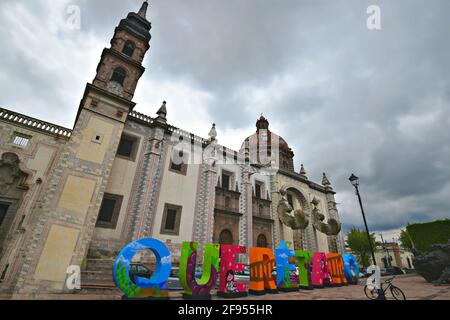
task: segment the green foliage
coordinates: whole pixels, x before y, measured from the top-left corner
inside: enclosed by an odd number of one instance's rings
[[[413,249],[411,238],[407,230],[401,230],[401,231],[399,239],[402,247],[410,251]]]
[[[371,255],[371,252],[367,234],[365,231],[358,229],[354,227],[347,233],[347,243],[349,247],[358,260],[361,266],[367,267],[373,263]],[[372,246],[375,250],[377,244],[376,239],[374,234],[371,234],[371,238]]]
[[[406,229],[412,241],[412,243],[417,250],[425,252],[430,250],[433,244],[443,243],[447,243],[450,238],[450,219],[440,220],[432,222],[412,224],[407,226]]]
[[[116,274],[118,282],[119,282],[119,286],[124,293],[125,293],[128,298],[132,298],[141,292],[141,288],[136,286],[131,280],[127,274],[125,266],[124,267],[121,261],[120,261],[116,270]]]

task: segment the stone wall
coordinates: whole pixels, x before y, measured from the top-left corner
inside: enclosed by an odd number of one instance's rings
[[[23,257],[20,250],[27,236],[32,229],[34,208],[39,207],[44,193],[45,187],[61,155],[61,150],[67,142],[70,135],[70,130],[63,128],[0,108],[1,117],[0,122],[0,157],[8,153],[17,155],[19,161],[18,165],[25,178],[19,185],[15,185],[10,188],[0,188],[0,201],[10,206],[0,229],[1,248],[0,259],[0,292],[4,294],[11,294],[16,282],[18,272],[23,262]],[[13,143],[14,138],[17,134],[28,137],[30,142],[25,146],[19,146]],[[3,174],[8,175],[10,171],[0,169]]]

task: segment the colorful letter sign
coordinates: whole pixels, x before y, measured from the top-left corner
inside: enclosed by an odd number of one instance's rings
[[[275,262],[274,255],[272,250],[268,248],[250,248],[250,288],[249,293],[255,295],[263,295],[268,292],[269,293],[278,293],[276,282],[272,274],[273,270],[274,272]]]
[[[246,255],[246,248],[242,246],[206,244],[204,248],[203,270],[201,274],[196,277],[195,269],[197,260],[198,242],[183,242],[180,260],[179,277],[181,285],[184,289],[183,298],[201,300],[211,299],[211,291],[216,283],[219,276],[219,259],[220,261],[220,283],[217,295],[226,298],[246,297],[249,293],[255,295],[263,295],[267,293],[278,293],[278,291],[292,291],[302,289],[322,288],[326,286],[353,284],[358,284],[359,268],[356,258],[350,254],[325,253],[290,249],[286,241],[282,241],[279,248],[274,251],[268,248],[250,248],[250,289],[247,293],[245,284],[238,281],[240,275],[244,275],[245,265],[236,262],[238,255]],[[166,283],[171,271],[171,256],[168,248],[161,241],[154,239],[142,239],[131,242],[121,250],[115,261],[113,269],[113,278],[118,288],[125,293],[124,299],[169,299]],[[144,250],[151,250],[156,258],[156,269],[148,278],[137,272],[141,264],[132,260],[136,254]],[[289,262],[289,257],[295,257],[297,266]],[[298,280],[295,272],[298,268]]]
[[[217,280],[219,269],[219,253],[220,245],[212,244],[206,244],[204,250],[204,259],[202,277],[197,282],[195,275],[195,270],[197,258],[197,254],[198,242],[183,242],[180,263],[179,275],[181,284],[184,289],[184,293],[183,297],[186,299],[193,299],[200,300],[211,299],[210,292]]]
[[[236,277],[235,278],[237,272],[244,273],[244,265],[236,263],[237,255],[242,254],[246,254],[246,247],[241,246],[227,245],[221,245],[220,248],[221,253],[220,258],[220,285],[218,293],[217,292],[218,296],[226,298],[233,298],[244,297],[248,295],[246,285],[243,283],[237,282]]]
[[[297,264],[299,272],[299,285],[300,289],[309,290],[313,290],[312,282],[311,278],[313,261],[313,251],[308,251],[296,250],[295,255],[297,260]]]
[[[276,264],[277,282],[277,286],[278,290],[286,292],[293,291],[298,291],[299,287],[297,281],[291,279],[291,272],[296,275],[297,266],[289,263],[289,257],[295,257],[295,253],[294,250],[289,249],[286,241],[282,241],[279,248],[275,250]]]
[[[332,284],[331,274],[330,273],[327,260],[325,253],[316,252],[313,257],[312,280],[312,285],[316,288],[322,288],[325,286],[331,286]]]
[[[136,299],[143,298],[159,298],[168,299],[168,292],[165,285],[171,271],[171,259],[170,252],[164,244],[158,240],[154,239],[140,239],[132,242],[122,249],[115,261],[113,271],[113,277],[116,284],[125,295],[126,298]],[[150,279],[138,276],[134,276],[134,282],[130,277],[130,265],[133,258],[138,252],[146,249],[151,250],[156,257],[156,269]]]
[[[334,286],[338,286],[347,285],[347,279],[344,274],[344,263],[341,255],[336,253],[330,253],[326,255],[332,279],[333,284]]]
[[[346,277],[349,284],[356,284],[358,283],[359,275],[359,265],[356,258],[351,254],[343,254],[342,257],[344,264],[344,271],[345,277]]]

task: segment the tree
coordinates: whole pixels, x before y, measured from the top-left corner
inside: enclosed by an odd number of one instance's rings
[[[413,246],[410,235],[409,234],[407,230],[405,229],[406,230],[401,230],[399,239],[402,247],[412,252]]]
[[[373,264],[368,238],[366,232],[353,227],[347,234],[347,244],[357,258],[359,262],[362,266],[367,267]],[[375,234],[371,234],[370,239],[371,237],[372,246],[375,250],[377,244]]]

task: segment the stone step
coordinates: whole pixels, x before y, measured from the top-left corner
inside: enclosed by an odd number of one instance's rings
[[[116,286],[113,281],[90,280],[88,281],[82,281],[81,285],[81,289],[77,294],[86,295],[98,295],[108,297],[111,299],[120,299],[123,294]]]
[[[83,270],[85,271],[81,271],[81,279],[82,283],[85,282],[93,282],[104,281],[113,283],[113,279],[112,270]]]
[[[89,259],[88,257],[86,267],[87,270],[97,271],[95,270],[105,270],[107,269],[112,270],[114,265],[115,260],[111,259]]]

